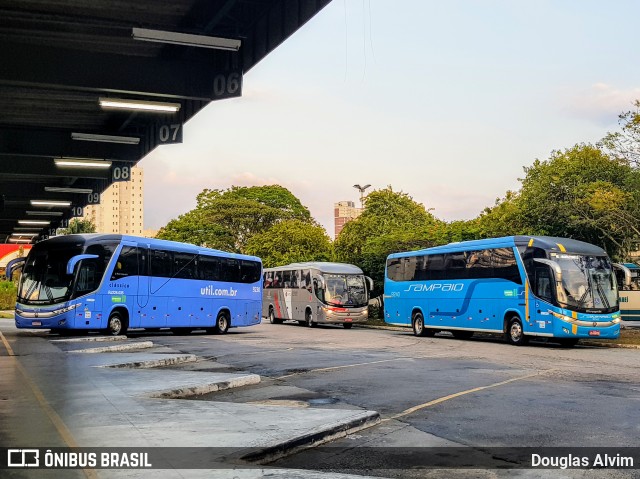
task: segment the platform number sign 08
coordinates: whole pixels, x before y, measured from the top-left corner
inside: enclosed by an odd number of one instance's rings
[[[114,166],[112,169],[112,181],[114,182],[129,181],[131,178],[131,166]]]

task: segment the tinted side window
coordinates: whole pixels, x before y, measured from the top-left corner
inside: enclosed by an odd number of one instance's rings
[[[175,278],[186,279],[196,279],[196,263],[194,254],[186,253],[174,253],[173,256],[174,270],[173,268]]]
[[[446,279],[445,272],[445,259],[443,254],[437,254],[433,255],[429,255],[427,258],[427,279],[432,280],[439,280]]]
[[[158,277],[172,277],[172,255],[169,251],[156,250],[151,252],[151,275]]]
[[[466,262],[468,278],[471,279],[492,278],[494,274],[491,256],[491,250],[479,250],[475,251],[466,252]]]
[[[495,277],[508,280],[520,284],[522,284],[520,273],[518,269],[514,253],[512,248],[498,248],[493,250],[492,251],[492,261]]]
[[[221,276],[220,280],[223,281],[235,282],[239,282],[240,276],[239,262],[237,259],[225,258],[221,258]]]
[[[466,260],[464,252],[460,252],[458,253],[451,253],[445,254],[445,279],[465,279],[468,277],[466,267]]]
[[[137,248],[129,246],[123,246],[123,247],[117,260],[112,274],[110,279],[113,281],[124,277],[137,275],[138,273]]]
[[[240,263],[240,281],[243,283],[254,283],[258,281],[260,277],[261,271],[261,267],[260,263],[255,261],[241,260]]]
[[[390,280],[397,281],[402,281],[404,273],[404,266],[402,258],[395,258],[387,260],[387,276]]]
[[[220,271],[220,262],[218,258],[206,256],[200,256],[198,260],[197,269],[198,274],[198,278],[202,280],[213,281],[219,281]]]
[[[406,257],[402,259],[404,259],[404,270],[403,281],[413,281],[416,276],[416,272],[417,258],[414,256],[410,257]]]

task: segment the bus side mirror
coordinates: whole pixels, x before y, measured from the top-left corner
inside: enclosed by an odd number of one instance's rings
[[[6,279],[9,281],[11,281],[14,272],[18,269],[23,267],[27,257],[20,257],[12,260],[8,262],[5,269]]]
[[[616,269],[621,271],[624,275],[624,282],[623,286],[626,288],[630,288],[632,280],[631,272],[630,269],[623,265],[615,263],[611,265]]]
[[[83,254],[77,255],[72,257],[68,262],[66,268],[66,272],[68,275],[72,275],[76,264],[85,259],[96,259],[100,256],[93,254]]]
[[[550,267],[554,274],[556,285],[556,289],[557,297],[558,301],[567,304],[567,297],[562,282],[562,269],[558,263],[552,260],[539,258],[534,258],[534,261],[540,263],[544,264]]]
[[[366,276],[365,277],[365,278],[367,282],[369,291],[372,291],[374,286],[374,282],[373,281],[370,277]]]

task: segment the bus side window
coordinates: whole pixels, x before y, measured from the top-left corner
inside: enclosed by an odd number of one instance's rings
[[[111,278],[111,282],[125,277],[138,275],[138,265],[137,248],[129,246],[123,246],[117,259]]]
[[[553,297],[551,285],[551,277],[548,268],[535,268],[535,278],[533,288],[534,289],[533,293],[540,298],[549,301],[553,301]]]

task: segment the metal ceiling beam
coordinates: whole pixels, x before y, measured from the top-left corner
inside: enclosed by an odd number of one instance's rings
[[[242,73],[240,67],[216,68],[216,64],[231,66],[234,52],[213,52],[210,61],[204,62],[138,57],[122,54],[103,54],[97,55],[93,52],[5,42],[0,50],[0,84],[74,89],[105,94],[140,95],[150,97],[209,101],[241,96],[242,86]],[[82,66],[82,74],[78,74],[78,66]],[[237,79],[237,83],[230,84],[230,79]],[[216,62],[216,57],[223,59]]]
[[[143,154],[142,145],[130,145],[72,140],[70,131],[35,130],[31,129],[5,128],[0,127],[0,154],[11,155],[22,155],[50,157],[55,156],[109,159],[136,162]]]

